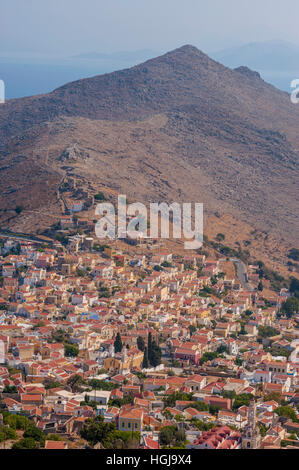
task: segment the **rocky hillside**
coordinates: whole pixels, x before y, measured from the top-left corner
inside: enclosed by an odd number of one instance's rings
[[[193,46],[185,46],[129,69],[70,83],[48,94],[9,101],[0,106],[0,220],[2,226],[20,227],[25,219],[32,229],[41,229],[58,216],[61,210],[57,198],[57,190],[64,176],[70,175],[94,191],[103,190],[126,193],[131,200],[150,201],[205,202],[207,218],[231,217],[238,223],[245,223],[293,246],[298,234],[298,191],[299,107],[291,103],[289,95],[264,82],[257,73],[245,67],[232,70],[214,61]],[[14,209],[20,204],[25,209],[18,217]]]

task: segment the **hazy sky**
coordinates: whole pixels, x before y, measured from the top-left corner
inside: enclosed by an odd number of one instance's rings
[[[210,52],[239,44],[255,41],[281,39],[299,44],[299,0],[293,0],[75,0],[1,0],[0,13],[0,55],[15,55],[19,56],[42,55],[64,56],[93,51],[104,52],[145,49],[151,49],[157,51],[166,51],[185,44],[193,44],[206,52]]]

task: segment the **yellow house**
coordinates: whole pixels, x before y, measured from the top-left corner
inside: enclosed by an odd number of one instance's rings
[[[143,359],[143,353],[137,348],[132,348],[131,350],[127,350],[124,346],[122,353],[114,357],[109,357],[104,360],[104,368],[109,370],[112,369],[121,371],[126,370],[130,370],[135,367],[140,369]]]
[[[215,334],[218,336],[224,337],[226,338],[228,336],[229,332],[229,324],[227,323],[219,323],[221,322],[217,323],[215,330]]]
[[[211,310],[206,308],[200,308],[196,313],[198,319],[209,318],[211,317]]]
[[[32,359],[32,358],[34,354],[34,345],[32,344],[23,344],[25,345],[20,345],[17,347],[18,353],[19,356],[21,360]]]
[[[150,327],[158,329],[160,324],[159,320],[153,320],[149,318],[148,321],[149,328]]]
[[[117,251],[110,246],[106,246],[108,247],[105,247],[104,252],[108,257],[109,255],[109,258],[113,258],[112,257],[117,255]]]
[[[103,364],[104,362],[104,368],[108,370],[112,369],[116,370],[120,370],[121,360],[114,357],[110,357],[105,359],[104,358]]]
[[[124,431],[136,431],[140,432],[142,431],[143,423],[143,415],[144,411],[140,408],[126,409],[120,411],[118,423],[118,429]]]

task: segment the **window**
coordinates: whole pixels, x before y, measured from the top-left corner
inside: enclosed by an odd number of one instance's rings
[[[250,442],[247,442],[247,448],[250,448]]]
[[[135,424],[135,429],[139,428],[138,427],[138,424],[136,422]]]
[[[131,423],[129,421],[128,426],[128,428],[131,428]]]
[[[125,423],[123,421],[122,423],[122,428],[126,427],[125,426]]]

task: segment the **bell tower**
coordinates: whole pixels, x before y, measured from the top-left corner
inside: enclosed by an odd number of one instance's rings
[[[248,418],[247,423],[244,429],[242,437],[242,449],[256,449],[260,448],[261,440],[261,436],[256,421],[256,403],[252,399],[248,408]]]

